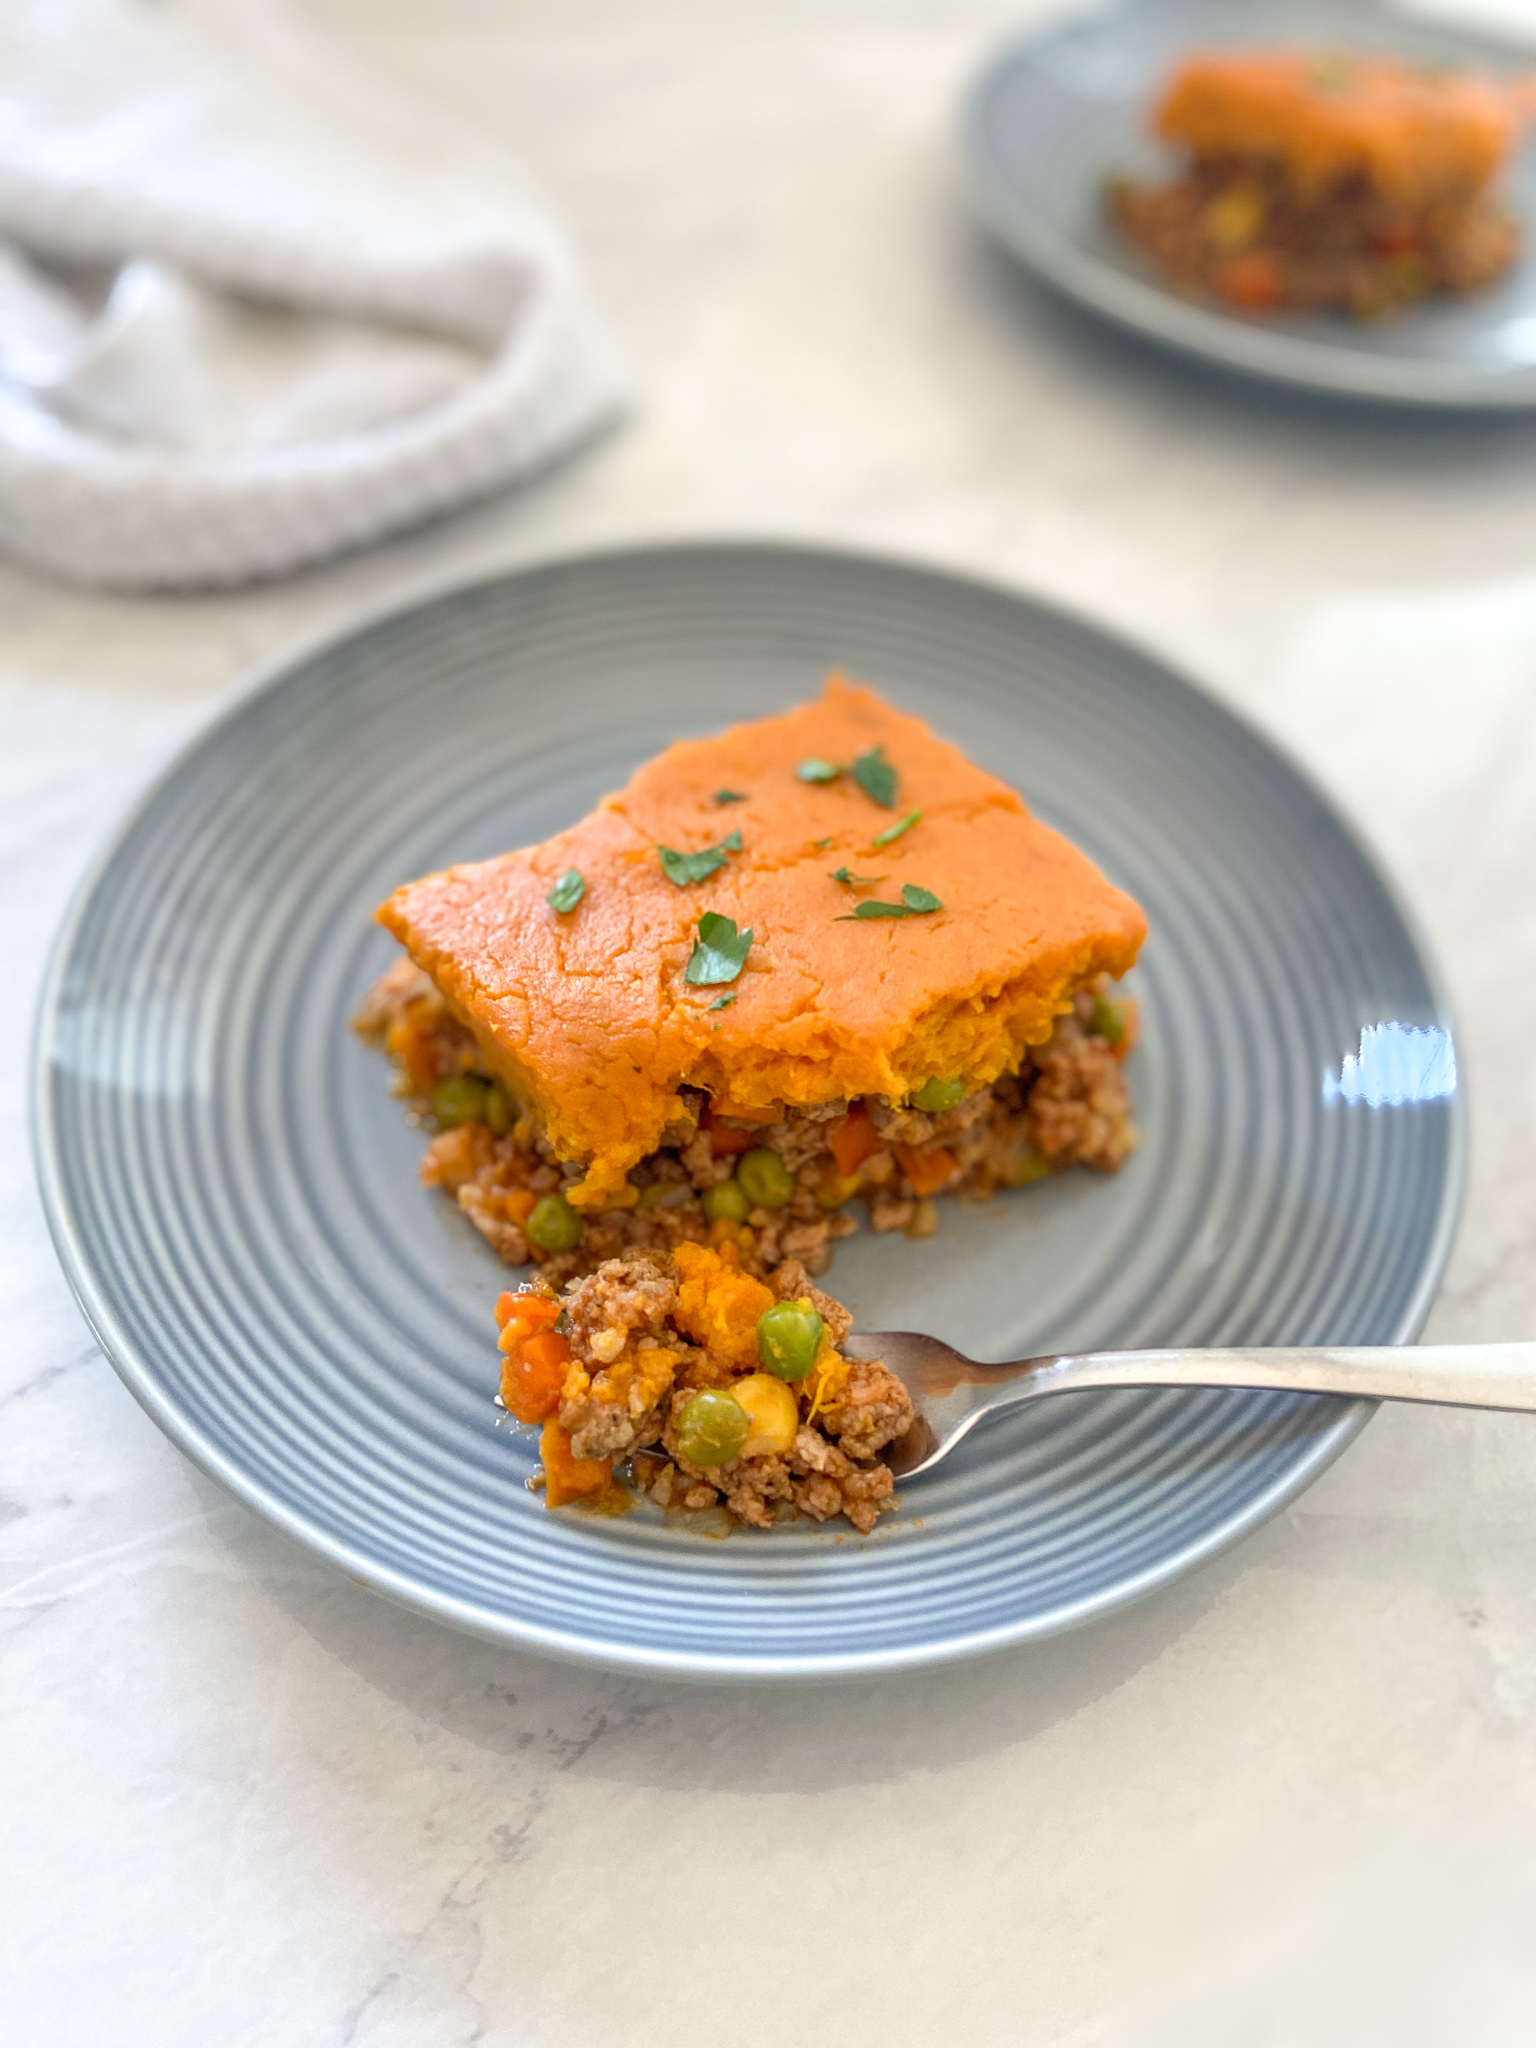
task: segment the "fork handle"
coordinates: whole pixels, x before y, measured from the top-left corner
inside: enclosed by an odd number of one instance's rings
[[[1183,1386],[1257,1388],[1470,1407],[1536,1412],[1536,1342],[1348,1348],[1317,1347],[1099,1352],[1021,1361],[1005,1382],[981,1391],[976,1407],[988,1408],[1078,1389]]]

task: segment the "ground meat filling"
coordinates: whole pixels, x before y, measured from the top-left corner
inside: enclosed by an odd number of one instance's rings
[[[1119,181],[1110,189],[1110,212],[1124,234],[1180,289],[1252,311],[1342,312],[1360,318],[1378,318],[1433,296],[1466,294],[1491,284],[1511,266],[1520,243],[1516,220],[1498,199],[1486,193],[1410,207],[1383,197],[1358,177],[1311,194],[1298,194],[1279,164],[1258,159],[1225,157],[1200,160],[1174,181],[1156,186]]]
[[[610,1260],[574,1287],[564,1300],[564,1330],[574,1360],[559,1403],[559,1420],[569,1434],[574,1455],[581,1459],[626,1458],[661,1434],[664,1404],[674,1385],[678,1347],[665,1345],[667,1318],[676,1301],[677,1286],[663,1259],[651,1253]]]
[[[732,1245],[745,1271],[768,1279],[788,1261],[814,1275],[829,1269],[834,1243],[858,1229],[852,1205],[862,1201],[871,1228],[925,1238],[938,1227],[937,1195],[979,1200],[1077,1165],[1113,1173],[1137,1142],[1122,1063],[1135,1035],[1135,1006],[1085,988],[1020,1069],[935,1115],[875,1098],[790,1110],[772,1126],[715,1118],[702,1091],[685,1091],[687,1115],[631,1177],[634,1198],[626,1206],[582,1214],[580,1242],[568,1249],[544,1249],[529,1236],[529,1217],[542,1197],[561,1194],[581,1177],[581,1167],[556,1158],[536,1123],[487,1078],[476,1040],[453,1016],[427,975],[402,960],[377,983],[356,1018],[356,1029],[392,1059],[399,1092],[414,1115],[433,1130],[420,1168],[424,1183],[444,1189],[507,1264],[535,1263],[556,1288],[613,1260],[669,1253],[682,1243]],[[710,1213],[747,1149],[771,1150],[787,1169],[788,1191],[779,1207],[750,1207],[744,1217]]]
[[[879,1455],[910,1428],[914,1411],[905,1387],[882,1363],[846,1360],[838,1349],[851,1328],[851,1316],[792,1260],[781,1264],[770,1287],[745,1272],[732,1245],[719,1251],[691,1246],[676,1259],[653,1251],[610,1260],[557,1295],[542,1279],[497,1304],[505,1355],[502,1402],[521,1422],[542,1421],[546,1495],[552,1506],[612,1489],[616,1468],[663,1509],[724,1508],[741,1524],[762,1528],[800,1513],[821,1523],[842,1516],[863,1534],[897,1503],[892,1474]],[[801,1381],[768,1384],[784,1422],[774,1447],[703,1465],[686,1454],[687,1410],[701,1390],[727,1393],[764,1380],[756,1335],[758,1318],[784,1300],[815,1309],[824,1324],[817,1360]],[[534,1369],[555,1372],[547,1389],[527,1378],[527,1337],[521,1319],[533,1317]]]

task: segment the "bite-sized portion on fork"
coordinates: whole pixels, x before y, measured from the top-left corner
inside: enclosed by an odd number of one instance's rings
[[[540,1466],[533,1479],[551,1509],[579,1503],[606,1514],[624,1512],[643,1495],[667,1510],[720,1510],[748,1526],[845,1517],[862,1534],[898,1504],[894,1484],[929,1471],[987,1415],[1021,1403],[1080,1392],[1126,1388],[1231,1387],[1536,1411],[1536,1345],[1246,1348],[1112,1351],[1045,1355],[991,1366],[973,1361],[936,1337],[910,1332],[854,1333],[851,1313],[787,1260],[767,1283],[745,1269],[728,1241],[611,1259],[559,1292],[543,1277],[499,1298],[500,1405],[516,1422],[540,1428]]]
[[[875,1357],[843,1354],[852,1316],[791,1260],[779,1264],[769,1284],[746,1269],[727,1238],[715,1248],[690,1243],[609,1260],[558,1292],[542,1277],[499,1297],[500,1403],[517,1422],[541,1427],[538,1485],[549,1508],[583,1502],[603,1513],[622,1512],[642,1495],[672,1510],[723,1509],[740,1523],[760,1527],[805,1516],[822,1523],[843,1516],[864,1534],[897,1502],[885,1447],[907,1436],[915,1415],[905,1388]]]

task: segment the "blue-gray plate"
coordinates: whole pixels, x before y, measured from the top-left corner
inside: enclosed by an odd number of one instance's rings
[[[41,1009],[35,1127],[42,1185],[60,1255],[98,1339],[132,1392],[181,1449],[252,1508],[379,1593],[481,1635],[565,1656],[660,1673],[751,1679],[880,1671],[944,1661],[1084,1623],[1191,1568],[1295,1496],[1360,1429],[1365,1408],[1270,1393],[1206,1391],[1077,1395],[982,1428],[868,1540],[803,1523],[713,1542],[645,1505],[616,1521],[548,1511],[527,1488],[535,1445],[498,1414],[491,1307],[508,1275],[452,1204],[417,1183],[420,1146],[347,1020],[393,949],[370,912],[405,877],[549,835],[667,742],[802,700],[834,662],[875,683],[1011,782],[1147,906],[1152,931],[1135,978],[1146,1021],[1130,1068],[1145,1143],[1118,1178],[1076,1174],[977,1206],[949,1205],[934,1240],[860,1236],[840,1249],[831,1282],[867,1328],[930,1328],[984,1358],[1084,1345],[1410,1340],[1420,1328],[1448,1252],[1464,1148],[1450,1028],[1432,971],[1374,863],[1333,807],[1259,735],[1157,662],[1082,622],[1005,591],[902,564],[779,547],[697,545],[577,559],[505,576],[399,613],[270,673],[226,711],[157,779],[97,861],[60,938]]]
[[[1172,62],[1190,47],[1260,45],[1347,50],[1383,49],[1431,63],[1481,66],[1502,73],[1532,69],[1536,56],[1477,33],[1411,20],[1356,0],[1130,0],[1130,4],[1026,34],[1001,50],[977,79],[964,105],[959,144],[969,192],[988,228],[1038,275],[1074,300],[1158,342],[1219,364],[1318,392],[1440,408],[1512,408],[1536,405],[1536,151],[1518,155],[1507,180],[1511,200],[1527,227],[1526,255],[1491,291],[1370,324],[1330,318],[1249,319],[1179,297],[1121,240],[1104,217],[1104,181],[1114,174],[1156,175],[1169,161],[1147,135],[1149,111]]]

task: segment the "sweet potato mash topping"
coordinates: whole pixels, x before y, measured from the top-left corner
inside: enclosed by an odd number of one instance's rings
[[[536,1115],[559,1154],[587,1168],[569,1199],[587,1209],[622,1201],[629,1170],[694,1119],[683,1086],[708,1090],[718,1114],[759,1115],[871,1095],[902,1102],[937,1076],[976,1089],[1015,1069],[1027,1048],[1044,1044],[1081,983],[1131,966],[1146,929],[1141,910],[1067,841],[1031,816],[1016,793],[869,690],[833,676],[820,699],[777,716],[669,747],[579,823],[544,844],[431,876],[398,890],[378,912],[478,1041],[489,1069]],[[727,1004],[687,970],[713,932],[751,933]],[[854,919],[840,869],[879,872],[887,902],[943,906],[895,918]],[[696,882],[679,884],[657,852],[713,854],[721,845],[722,791],[740,848]],[[574,868],[586,887],[569,912],[551,906],[550,891]],[[892,839],[886,795],[921,817]],[[811,759],[839,768],[829,780],[807,781],[799,770]],[[872,757],[889,766],[893,782],[852,772]]]
[[[1493,77],[1418,67],[1390,57],[1291,51],[1236,51],[1193,54],[1175,72],[1158,107],[1155,124],[1158,135],[1201,158],[1268,157],[1282,164],[1298,188],[1315,191],[1357,176],[1389,199],[1415,203],[1472,196],[1490,183],[1516,139],[1523,117],[1520,91]]]

